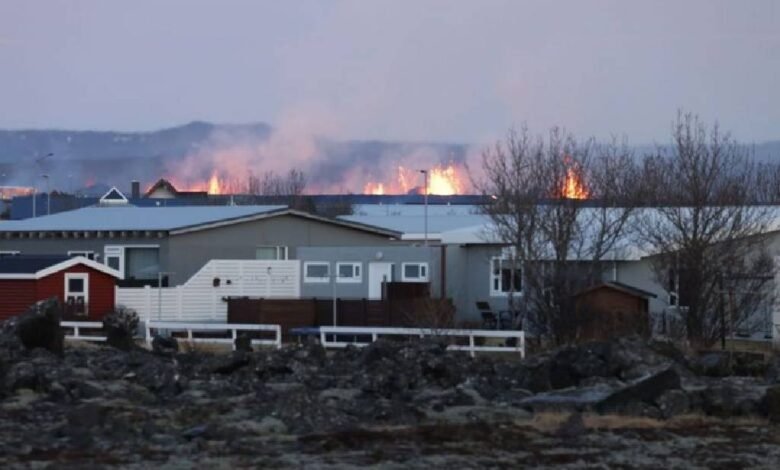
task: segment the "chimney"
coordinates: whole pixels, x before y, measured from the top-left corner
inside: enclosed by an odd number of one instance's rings
[[[136,180],[135,180],[131,182],[131,197],[132,199],[136,199],[140,198],[140,182]]]

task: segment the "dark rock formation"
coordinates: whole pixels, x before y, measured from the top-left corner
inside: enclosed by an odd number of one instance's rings
[[[16,334],[26,349],[43,348],[62,356],[64,335],[60,327],[61,303],[55,298],[38,302],[32,306],[24,313],[15,319],[15,326]]]
[[[132,310],[124,308],[119,308],[104,317],[103,322],[103,327],[106,334],[107,344],[116,348],[127,351],[136,346],[134,339],[137,332],[139,321],[137,313]]]

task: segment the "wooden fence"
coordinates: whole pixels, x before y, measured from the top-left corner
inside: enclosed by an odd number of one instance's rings
[[[388,297],[382,300],[354,299],[337,298],[334,305],[333,299],[312,298],[308,299],[275,299],[240,297],[227,298],[227,313],[228,323],[278,324],[282,326],[283,333],[286,337],[291,328],[319,326],[412,327],[447,327],[452,325],[454,314],[454,307],[449,299],[432,299],[428,297],[428,284],[387,283]]]

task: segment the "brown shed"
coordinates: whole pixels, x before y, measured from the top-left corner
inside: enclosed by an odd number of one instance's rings
[[[602,283],[574,294],[577,323],[577,337],[581,340],[602,340],[617,336],[636,334],[647,335],[650,331],[648,308],[650,298],[656,297],[654,294],[626,284],[612,281]]]

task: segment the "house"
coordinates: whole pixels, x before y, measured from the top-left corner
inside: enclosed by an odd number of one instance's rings
[[[172,183],[165,179],[161,178],[153,184],[150,188],[144,195],[145,198],[154,199],[192,198],[205,200],[208,199],[209,195],[207,191],[179,191]]]
[[[0,320],[22,313],[31,305],[38,301],[54,297],[58,298],[65,306],[65,315],[84,320],[100,320],[115,308],[115,291],[116,281],[122,278],[121,273],[105,265],[83,257],[72,257],[61,255],[11,255],[0,257]]]
[[[578,328],[577,335],[579,339],[604,340],[616,336],[631,334],[640,334],[645,335],[650,333],[649,304],[649,299],[657,297],[653,293],[616,281],[608,281],[583,290],[575,294],[575,308]]]
[[[400,234],[395,231],[354,222],[326,218],[290,209],[284,206],[177,206],[137,207],[130,204],[103,204],[96,206],[30,219],[4,222],[0,227],[0,253],[37,254],[80,256],[100,262],[122,273],[121,287],[156,285],[160,278],[165,286],[183,284],[212,259],[235,260],[257,259],[274,260],[297,259],[299,248],[313,246],[341,247],[380,246],[397,244]]]

